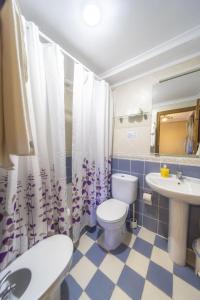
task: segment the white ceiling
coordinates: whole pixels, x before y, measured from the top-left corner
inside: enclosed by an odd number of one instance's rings
[[[42,0],[38,1],[32,0],[19,0],[24,14],[27,19],[35,22],[43,32],[54,40],[98,74],[100,74],[113,84],[126,80],[131,77],[136,77],[154,68],[179,60],[183,60],[187,57],[193,57],[200,53],[200,0],[85,0]],[[98,3],[102,13],[101,23],[95,27],[89,27],[83,22],[82,15],[83,7],[89,2],[93,2]]]

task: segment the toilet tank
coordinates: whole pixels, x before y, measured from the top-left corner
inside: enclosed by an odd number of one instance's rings
[[[138,182],[138,178],[134,176],[120,173],[117,173],[112,175],[112,197],[119,200],[124,202],[130,205],[131,204],[136,200],[137,196]]]

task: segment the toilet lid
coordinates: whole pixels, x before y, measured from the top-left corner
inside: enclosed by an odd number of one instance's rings
[[[110,199],[105,201],[97,207],[97,215],[101,220],[112,223],[112,222],[116,222],[122,218],[126,214],[128,209],[128,205],[116,199]]]

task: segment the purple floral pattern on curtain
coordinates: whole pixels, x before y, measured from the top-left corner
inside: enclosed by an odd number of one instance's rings
[[[96,219],[96,207],[111,196],[111,159],[105,159],[104,164],[104,168],[100,168],[97,166],[95,161],[89,161],[88,159],[84,158],[82,166],[82,173],[79,175],[75,174],[72,180],[72,220],[73,224],[81,222],[81,218],[86,215],[91,217],[92,219]]]
[[[34,174],[29,174],[26,179],[22,181],[18,180],[15,193],[11,197],[11,213],[7,212],[6,202],[8,201],[7,197],[8,181],[8,174],[4,171],[5,175],[2,175],[0,179],[0,261],[0,266],[2,270],[8,263],[24,252],[24,247],[20,247],[26,240],[26,249],[30,248],[41,240],[57,233],[68,234],[68,227],[66,223],[66,197],[65,190],[59,180],[56,180],[53,166],[49,175],[47,174],[45,169],[41,169],[39,176],[41,184],[36,186]],[[40,200],[35,196],[40,195]],[[49,176],[51,177],[49,182]]]

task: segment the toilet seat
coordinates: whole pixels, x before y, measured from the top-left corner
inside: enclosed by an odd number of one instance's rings
[[[3,270],[2,276],[9,271],[14,272],[23,268],[28,268],[31,272],[31,280],[27,288],[23,294],[20,298],[22,300],[33,300],[37,299],[44,300],[57,299],[54,294],[54,292],[56,289],[60,290],[60,285],[66,276],[69,271],[73,254],[73,245],[72,241],[67,235],[58,234],[47,238],[41,241],[35,245],[33,247],[17,258]]]
[[[128,209],[128,205],[125,203],[119,200],[112,198],[110,199],[105,201],[98,206],[96,213],[97,213],[97,217],[101,219],[103,221],[109,223],[114,223],[120,221],[127,213]]]

